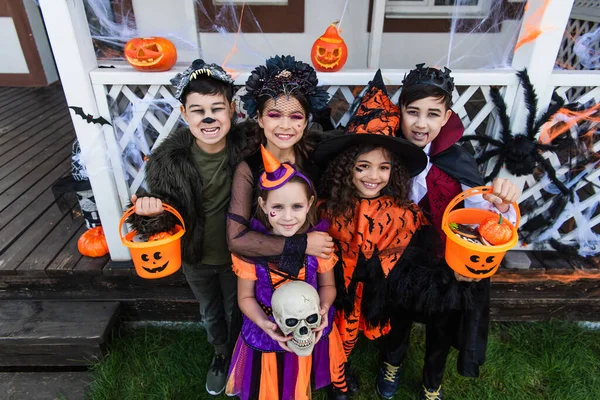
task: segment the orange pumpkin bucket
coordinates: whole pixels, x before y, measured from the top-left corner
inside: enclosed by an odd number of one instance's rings
[[[171,206],[163,204],[163,208],[177,217],[182,224],[174,227],[170,236],[145,242],[134,242],[133,239],[137,233],[135,230],[128,233],[124,236],[122,234],[123,225],[126,219],[135,212],[135,207],[131,207],[125,212],[121,218],[119,226],[119,232],[123,245],[129,248],[136,271],[139,276],[146,279],[156,279],[168,276],[180,269],[181,265],[181,238],[185,232],[185,224],[180,214]]]
[[[491,187],[479,186],[465,191],[456,196],[448,205],[442,217],[442,228],[447,237],[446,242],[445,258],[449,266],[459,274],[471,278],[480,279],[489,277],[496,273],[506,252],[516,246],[518,239],[517,227],[520,221],[520,210],[516,202],[512,203],[517,215],[516,226],[505,219],[500,219],[499,223],[508,226],[512,232],[512,236],[506,243],[499,245],[488,245],[470,242],[458,236],[450,227],[451,223],[468,225],[479,224],[489,218],[499,219],[498,213],[486,210],[470,208],[454,209],[459,203],[470,197],[494,192]]]

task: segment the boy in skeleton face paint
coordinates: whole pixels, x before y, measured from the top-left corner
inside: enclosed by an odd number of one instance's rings
[[[226,214],[229,203],[233,169],[244,156],[243,151],[248,147],[248,141],[240,126],[234,126],[233,79],[220,67],[197,59],[186,71],[177,75],[171,82],[176,88],[176,96],[181,102],[181,114],[189,126],[172,133],[151,155],[146,165],[146,182],[150,193],[139,193],[131,198],[137,209],[130,221],[139,233],[146,235],[169,230],[176,222],[171,214],[163,212],[163,201],[179,211],[184,220],[187,232],[182,238],[182,251],[183,269],[191,288],[199,302],[201,318],[206,329],[209,343],[214,346],[215,354],[207,375],[206,388],[209,394],[217,395],[224,390],[233,343],[237,334],[235,327],[241,325],[240,316],[232,318],[233,309],[237,309],[236,298],[237,279],[231,268],[231,255],[228,249],[225,232]]]

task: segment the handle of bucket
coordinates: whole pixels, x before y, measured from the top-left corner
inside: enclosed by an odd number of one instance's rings
[[[444,212],[442,220],[442,226],[446,226],[447,222],[448,215],[458,204],[466,199],[466,198],[471,197],[478,195],[489,194],[487,193],[493,194],[493,188],[488,186],[481,186],[477,187],[471,188],[459,194],[449,203]],[[520,209],[516,201],[511,203],[514,208],[516,212],[516,223],[515,227],[518,228],[519,227],[521,214],[520,213]]]
[[[123,241],[124,237],[122,233],[122,229],[123,225],[128,217],[132,215],[135,211],[135,205],[125,211],[120,220],[119,225],[119,233],[121,241]],[[169,205],[163,203],[164,210],[169,212],[173,214],[178,218],[181,223],[184,230],[185,230],[185,224],[182,217],[178,211]]]

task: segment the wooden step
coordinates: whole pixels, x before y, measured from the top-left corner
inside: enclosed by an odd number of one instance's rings
[[[102,357],[105,347],[110,338],[110,333],[116,321],[120,304],[116,302],[56,301],[16,301],[0,301],[0,367],[41,367],[58,366],[65,367],[86,366]]]
[[[89,388],[92,380],[88,372],[84,372],[63,371],[61,372],[34,372],[0,373],[0,392],[2,395],[1,399],[15,399],[56,400],[60,399],[77,400],[85,400],[85,394]]]

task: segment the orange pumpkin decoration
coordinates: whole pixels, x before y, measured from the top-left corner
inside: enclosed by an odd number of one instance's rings
[[[512,231],[510,226],[505,223],[501,214],[499,214],[499,219],[494,217],[488,218],[481,222],[478,230],[483,239],[493,245],[501,245],[507,243],[512,237]]]
[[[105,236],[103,232],[103,228],[99,226],[90,229],[83,233],[78,240],[77,244],[79,252],[84,256],[93,257],[101,257],[109,253],[109,251]]]
[[[142,38],[133,38],[125,45],[124,52],[125,57],[131,66],[140,71],[151,71],[156,72],[169,70],[174,66],[177,60],[177,52],[174,44],[166,38],[160,37],[146,37]]]
[[[335,72],[340,70],[346,63],[348,55],[347,47],[344,41],[339,35],[337,28],[337,22],[333,22],[327,29],[324,34],[315,41],[311,50],[311,60],[314,67],[317,71],[324,72]]]
[[[173,236],[171,232],[161,232],[150,236],[148,240],[149,241],[154,241],[159,240]]]

